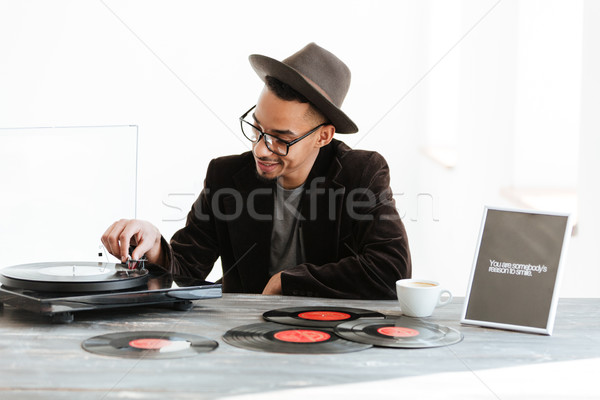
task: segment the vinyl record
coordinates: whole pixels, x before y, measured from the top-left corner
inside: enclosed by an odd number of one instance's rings
[[[463,338],[463,334],[452,328],[428,322],[415,318],[403,316],[396,319],[388,319],[384,320],[372,319],[367,319],[347,322],[338,325],[333,329],[337,335],[346,339],[362,343],[383,347],[408,348],[426,348],[446,346],[460,342]]]
[[[48,292],[85,292],[110,291],[134,288],[145,284],[148,279],[148,270],[130,270],[122,264],[95,262],[49,262],[18,265],[5,268],[0,271],[0,282],[5,286],[19,289],[34,290]]]
[[[228,344],[245,349],[269,352],[283,353],[310,354],[342,353],[358,351],[373,347],[370,345],[358,343],[345,340],[335,335],[332,329],[322,328],[310,328],[299,326],[287,326],[270,322],[240,326],[230,330],[223,336],[223,340]]]
[[[133,332],[123,332],[107,334],[93,337],[86,340],[82,343],[82,348],[89,352],[102,355],[130,358],[158,359],[177,358],[194,356],[200,353],[208,352],[214,350],[218,345],[217,341],[210,340],[193,334],[158,331],[135,331]]]
[[[364,318],[385,318],[385,315],[374,311],[363,309],[343,307],[323,307],[317,306],[315,307],[296,307],[284,308],[268,311],[263,314],[264,319],[270,321],[283,324],[313,327],[334,327],[343,322],[353,321]]]

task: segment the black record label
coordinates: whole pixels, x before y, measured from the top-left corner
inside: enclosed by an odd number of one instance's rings
[[[300,326],[286,326],[268,322],[241,326],[230,330],[223,336],[223,340],[228,344],[245,349],[268,352],[306,354],[342,353],[363,350],[372,346],[345,340],[334,334],[332,330],[325,328],[308,328]]]
[[[383,314],[370,310],[354,308],[334,307],[292,307],[288,308],[284,308],[268,311],[262,315],[265,320],[283,324],[313,327],[333,327],[343,322],[352,321],[364,318],[386,318]]]
[[[458,331],[452,328],[423,321],[417,318],[405,317],[401,317],[397,319],[376,320],[378,319],[367,319],[339,324],[334,329],[336,334],[346,339],[362,343],[383,347],[408,348],[424,348],[439,347],[449,345],[460,342],[464,336]]]
[[[82,348],[89,352],[103,355],[130,358],[147,358],[156,359],[177,358],[194,356],[200,353],[212,351],[218,346],[218,342],[191,334],[157,331],[140,331],[136,332],[124,332],[114,333],[93,337],[82,342]]]

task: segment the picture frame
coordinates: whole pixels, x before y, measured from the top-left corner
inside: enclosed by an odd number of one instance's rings
[[[551,335],[558,303],[560,282],[572,231],[572,219],[569,213],[548,212],[485,206],[478,241],[460,323],[465,324]]]

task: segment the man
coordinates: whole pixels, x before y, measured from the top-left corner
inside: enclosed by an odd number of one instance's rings
[[[359,129],[340,108],[350,85],[350,72],[346,65],[333,54],[315,44],[311,43],[282,62],[260,55],[250,55],[250,63],[265,85],[256,105],[240,117],[242,134],[253,143],[252,152],[213,159],[208,167],[204,189],[190,211],[185,227],[176,233],[169,244],[149,222],[136,220],[118,220],[103,234],[102,241],[110,253],[125,261],[130,243],[137,244],[132,256],[135,260],[145,254],[149,261],[160,265],[175,275],[205,278],[220,255],[223,268],[223,291],[346,298],[391,299],[395,297],[395,281],[411,276],[411,261],[405,229],[398,215],[389,185],[388,167],[383,157],[374,152],[352,150],[333,138],[334,133],[354,133]]]

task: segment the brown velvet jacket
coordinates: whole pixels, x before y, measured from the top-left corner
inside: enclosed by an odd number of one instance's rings
[[[322,148],[305,183],[301,207],[300,233],[307,262],[284,270],[281,276],[283,294],[340,298],[395,299],[395,280],[411,277],[411,260],[405,229],[396,209],[389,183],[389,169],[383,157],[375,152],[352,150],[342,142],[334,140],[330,144]],[[169,246],[163,238],[163,248],[167,253],[169,271],[176,276],[187,276],[205,279],[220,255],[223,269],[223,292],[261,293],[269,279],[270,248],[274,203],[274,184],[258,180],[252,152],[239,155],[223,157],[212,160],[208,167],[204,189],[188,214],[186,226],[174,234]]]

